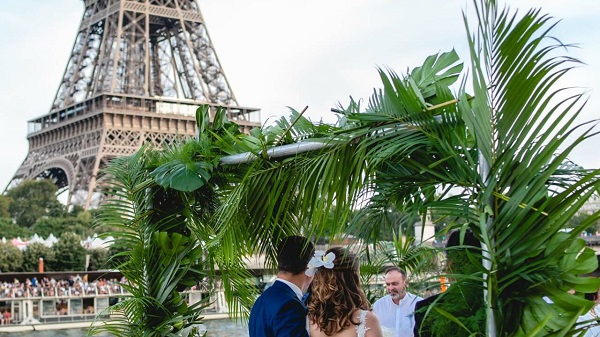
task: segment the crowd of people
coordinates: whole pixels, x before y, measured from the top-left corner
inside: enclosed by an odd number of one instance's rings
[[[88,280],[88,275],[72,275],[67,278],[57,280],[53,278],[45,277],[39,281],[36,277],[27,278],[24,280],[14,279],[13,282],[4,282],[0,283],[0,298],[47,297],[93,296],[100,295],[121,294],[123,291],[121,284],[127,280],[107,279],[101,278],[94,280]]]
[[[1,311],[0,316],[0,325],[7,325],[11,323],[11,314],[9,310],[5,309]]]

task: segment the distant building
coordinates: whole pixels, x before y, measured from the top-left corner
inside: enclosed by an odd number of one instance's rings
[[[596,196],[594,196],[588,200],[581,208],[577,213],[578,214],[591,214],[600,210],[600,197]]]
[[[415,228],[415,241],[417,244],[426,243],[433,243],[435,240],[435,226],[431,219],[430,213],[428,212],[425,219],[425,223],[423,226],[422,221],[419,221],[414,224]]]

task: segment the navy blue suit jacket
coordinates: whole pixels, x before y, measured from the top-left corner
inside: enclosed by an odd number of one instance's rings
[[[307,310],[305,306],[290,287],[286,284],[279,281],[275,281],[272,286],[263,292],[256,301],[251,311],[249,322],[249,337],[308,337],[308,333],[306,329],[306,320]]]

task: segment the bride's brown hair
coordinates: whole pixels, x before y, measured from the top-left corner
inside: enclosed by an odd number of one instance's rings
[[[334,266],[331,270],[324,267],[317,268],[312,284],[308,304],[308,316],[311,323],[315,323],[327,336],[331,336],[352,325],[359,325],[360,323],[352,319],[352,315],[357,309],[370,310],[370,304],[360,286],[359,271],[359,263],[355,254],[349,252],[345,249],[337,247],[328,250],[327,253],[332,252],[335,254]]]

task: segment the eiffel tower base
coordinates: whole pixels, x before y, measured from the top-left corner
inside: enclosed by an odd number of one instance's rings
[[[14,186],[26,179],[46,178],[53,179],[62,192],[68,192],[67,205],[81,205],[86,209],[97,207],[102,198],[97,174],[112,158],[134,154],[144,144],[162,146],[187,138],[192,138],[196,136],[195,112],[197,105],[171,101],[158,101],[150,99],[134,99],[111,95],[103,95],[56,113],[68,117],[57,127],[45,128],[29,135],[29,153],[15,175],[9,187]],[[236,107],[227,107],[228,119],[239,121],[254,111]],[[50,115],[30,122],[35,128],[48,123],[55,114]],[[253,127],[255,123],[246,123],[241,121],[245,131]],[[212,110],[217,110],[215,105]]]

